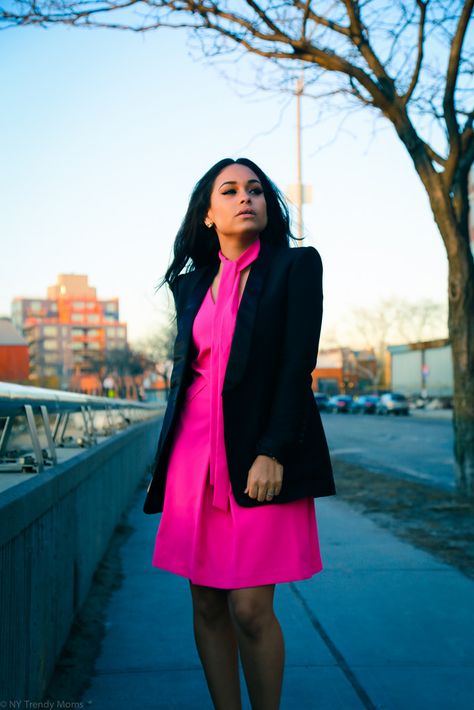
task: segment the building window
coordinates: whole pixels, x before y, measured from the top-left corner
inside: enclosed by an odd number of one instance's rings
[[[87,349],[92,350],[99,350],[99,343],[95,342],[89,342],[87,345]]]
[[[57,334],[57,326],[53,326],[49,325],[51,326],[44,326],[43,329],[43,335],[46,336],[56,336]]]
[[[71,319],[74,323],[75,322],[83,321],[84,318],[82,314],[76,313],[72,313],[71,315]]]
[[[73,336],[84,336],[85,332],[85,330],[81,328],[78,328],[74,327],[71,332]]]
[[[92,302],[88,302],[86,305],[89,310],[93,310],[94,309],[96,304],[95,303],[94,301],[90,301]]]
[[[105,317],[105,321],[108,322],[112,322],[117,321],[118,317],[117,315],[106,314]]]
[[[106,329],[106,333],[108,338],[114,338],[116,333],[116,329],[111,327],[107,327]]]
[[[124,338],[126,333],[125,328],[121,327],[117,327],[116,330],[117,337]]]
[[[73,342],[72,345],[72,349],[75,350],[82,350],[83,348],[83,343],[81,342]]]
[[[58,358],[56,354],[52,353],[45,353],[43,357],[43,361],[46,363],[58,363]]]
[[[86,316],[88,322],[94,323],[98,323],[100,321],[100,317],[99,314],[88,314],[87,317]]]
[[[43,343],[43,348],[46,350],[57,350],[58,348],[58,341],[56,340],[49,339],[45,339]]]
[[[86,334],[87,336],[92,337],[98,337],[100,333],[101,332],[97,329],[93,328],[91,329],[87,329]]]
[[[30,308],[31,312],[36,313],[37,313],[41,312],[42,308],[42,304],[41,301],[32,301],[30,304]]]
[[[82,301],[73,301],[72,304],[73,308],[79,310],[83,310],[85,307],[85,303]]]

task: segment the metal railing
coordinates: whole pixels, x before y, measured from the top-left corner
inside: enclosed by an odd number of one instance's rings
[[[161,414],[164,405],[158,402],[146,403],[120,399],[92,396],[43,388],[32,387],[0,382],[0,473],[41,472],[47,467],[58,464],[58,450],[71,449],[79,450],[94,445],[131,425]]]

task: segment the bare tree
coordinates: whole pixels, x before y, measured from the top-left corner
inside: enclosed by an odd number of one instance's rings
[[[169,388],[173,357],[173,347],[176,336],[176,321],[169,318],[167,322],[157,331],[146,338],[141,340],[138,344],[140,348],[154,364],[153,370],[163,381],[167,389]]]
[[[382,385],[385,371],[386,350],[389,343],[410,342],[419,342],[426,339],[438,339],[442,336],[445,326],[445,309],[443,305],[428,299],[416,303],[405,299],[389,298],[383,300],[371,307],[352,309],[347,318],[351,325],[353,338],[363,343],[365,347],[374,349],[377,361],[377,382]]]
[[[389,341],[389,335],[393,327],[395,313],[395,309],[393,301],[387,299],[382,301],[379,305],[369,308],[357,308],[350,312],[350,321],[353,328],[354,336],[361,340],[367,348],[373,348],[376,356],[377,368],[376,382],[380,384],[384,382],[386,348]]]
[[[194,2],[190,0],[124,0],[117,2],[106,0],[10,0],[2,7],[0,0],[0,26],[36,25],[45,26],[57,22],[76,26],[107,27],[144,32],[164,27],[189,28],[206,55],[215,56],[230,51],[241,50],[267,60],[267,66],[275,70],[274,81],[288,87],[303,66],[306,85],[315,97],[323,98],[338,110],[362,107],[380,114],[391,123],[410,157],[426,191],[435,220],[446,248],[449,265],[448,289],[449,309],[448,323],[454,362],[454,414],[456,473],[459,490],[474,496],[474,263],[469,243],[468,216],[468,174],[474,158],[473,54],[474,43],[468,41],[474,0],[322,0],[318,3],[307,0],[206,0]]]
[[[394,304],[395,311],[394,318],[394,330],[397,341],[400,337],[404,342],[418,342],[446,337],[446,309],[444,305],[429,299],[423,299],[417,302],[413,302],[402,299],[395,299]]]
[[[173,346],[176,335],[176,327],[175,323],[170,322],[161,326],[160,330],[139,341],[138,345],[141,350],[146,353],[148,357],[156,363],[164,362],[168,360],[172,360],[173,354]]]

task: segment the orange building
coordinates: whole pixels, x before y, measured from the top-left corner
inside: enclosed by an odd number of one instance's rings
[[[317,365],[312,374],[313,384],[313,390],[331,395],[342,393],[347,394],[358,394],[376,388],[377,375],[377,361],[373,350],[355,350],[345,347],[319,350]]]
[[[119,320],[119,302],[117,298],[98,300],[95,287],[89,286],[87,275],[60,274],[55,285],[48,288],[46,298],[14,298],[12,305],[12,319],[17,329],[23,332],[28,343],[31,363],[31,380],[36,384],[48,384],[54,387],[81,389],[82,378],[89,383],[93,380],[95,384],[94,391],[100,387],[99,372],[106,359],[108,352],[127,349],[127,325]]]
[[[8,318],[0,318],[0,380],[6,382],[22,383],[28,381],[29,371],[29,361],[28,344],[25,339]]]

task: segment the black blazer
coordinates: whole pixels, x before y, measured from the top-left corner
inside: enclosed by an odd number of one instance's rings
[[[311,374],[316,364],[322,316],[322,263],[318,251],[312,247],[289,248],[277,247],[261,242],[259,257],[252,263],[239,308],[223,388],[224,437],[231,485],[237,503],[247,507],[286,503],[306,496],[315,497],[333,495],[335,491],[331,462],[318,408],[311,387]],[[143,507],[145,513],[159,513],[163,508],[167,463],[174,433],[191,373],[190,364],[195,354],[192,333],[193,320],[219,268],[217,263],[178,276],[173,291],[176,307],[178,330],[174,350],[174,364],[171,377],[170,392],[153,467],[153,476]],[[274,455],[284,465],[282,491],[270,502],[259,502],[244,493],[249,469],[258,454]]]

